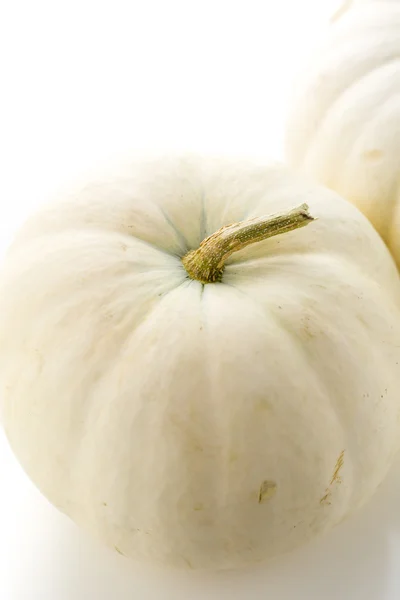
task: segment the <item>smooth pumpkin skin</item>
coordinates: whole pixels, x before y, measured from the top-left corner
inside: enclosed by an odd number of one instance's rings
[[[338,11],[323,47],[315,53],[311,62],[298,79],[288,115],[286,142],[287,163],[334,190],[357,206],[369,219],[386,242],[400,267],[400,2],[396,0],[360,0],[343,4],[346,10]]]
[[[3,425],[14,452],[33,481],[55,506],[127,557],[186,569],[233,568],[255,563],[294,548],[335,525],[369,498],[384,476],[400,444],[400,284],[395,266],[379,235],[355,207],[331,192],[288,172],[284,168],[241,161],[186,156],[138,161],[100,175],[63,199],[38,211],[19,232],[0,273],[0,386]],[[230,257],[221,283],[203,285],[187,277],[180,258],[225,224],[291,209],[305,201],[316,220],[306,227],[247,247]]]

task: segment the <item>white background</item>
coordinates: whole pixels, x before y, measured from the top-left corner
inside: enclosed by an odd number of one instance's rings
[[[284,120],[291,80],[324,33],[325,21],[339,1],[319,0],[204,0],[64,1],[4,1],[0,6],[0,56],[1,63],[0,160],[0,252],[7,246],[15,229],[31,209],[83,169],[110,155],[130,149],[167,148],[240,153],[282,158]],[[199,575],[150,571],[98,546],[42,498],[23,473],[0,434],[0,600],[225,600],[298,600],[398,600],[400,596],[400,460],[371,503],[365,509],[324,538],[265,567],[246,572]]]

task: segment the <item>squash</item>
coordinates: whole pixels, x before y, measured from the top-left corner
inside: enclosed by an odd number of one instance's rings
[[[129,558],[188,569],[231,568],[252,564],[287,551],[328,530],[365,502],[383,479],[400,444],[400,285],[395,265],[385,245],[364,216],[345,199],[278,166],[267,166],[243,159],[188,156],[142,158],[102,172],[30,217],[17,235],[0,273],[0,383],[2,420],[9,442],[26,472],[50,502],[111,547]]]
[[[333,21],[327,40],[296,83],[287,123],[286,146],[287,161],[291,166],[303,171],[355,204],[370,220],[387,244],[400,267],[400,3],[396,0],[359,0],[359,2],[346,2]]]

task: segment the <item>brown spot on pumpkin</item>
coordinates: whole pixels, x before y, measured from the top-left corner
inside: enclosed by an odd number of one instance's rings
[[[341,479],[339,475],[341,469],[342,469],[344,462],[344,456],[345,450],[342,450],[337,460],[330,484],[331,485],[336,482],[341,484]]]
[[[359,322],[363,325],[368,327],[368,323],[361,315],[357,315],[357,318]]]
[[[302,334],[303,332],[305,338],[310,339],[312,339],[316,337],[318,333],[313,324],[310,315],[306,314],[307,315],[304,315],[301,321],[302,327]]]
[[[191,562],[188,558],[184,557],[182,557],[184,561],[189,568],[189,569],[193,569],[193,566]]]
[[[38,365],[38,372],[39,374],[42,373],[44,366],[45,360],[44,362],[44,357],[42,353],[39,349],[35,348],[37,349],[34,350]]]
[[[320,500],[320,504],[325,505],[331,505],[330,499],[331,497],[331,491],[328,489],[325,494]]]
[[[383,157],[383,153],[381,150],[374,148],[376,149],[371,149],[364,152],[363,151],[362,157],[365,161],[372,162],[376,162],[380,161]]]
[[[273,496],[276,492],[277,488],[277,484],[275,482],[268,480],[266,480],[261,483],[258,496],[258,501],[260,504],[265,502]]]
[[[232,452],[231,451],[229,458],[229,462],[232,463],[237,461],[238,459],[238,455],[236,453]]]
[[[271,408],[271,406],[267,400],[263,399],[260,399],[256,402],[255,407],[258,412],[269,412]]]
[[[332,477],[323,497],[319,501],[321,505],[330,505],[331,503],[332,491],[332,487],[335,483],[340,485],[341,481],[340,472],[343,466],[344,462],[344,456],[345,450],[342,450],[336,462],[333,473]]]
[[[192,450],[195,452],[203,452],[204,450],[203,446],[199,443],[197,441],[193,441]]]
[[[121,246],[122,250],[125,251],[127,250],[128,246],[124,243],[122,243]]]
[[[114,546],[114,548],[120,555],[124,556],[123,552],[116,546]]]

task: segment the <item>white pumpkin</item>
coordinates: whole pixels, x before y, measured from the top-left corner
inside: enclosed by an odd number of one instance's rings
[[[344,10],[337,13],[326,42],[297,83],[287,123],[286,153],[289,164],[302,170],[351,201],[368,217],[385,241],[400,267],[400,0],[360,0],[356,2],[344,2]]]
[[[0,386],[4,427],[13,450],[30,477],[53,504],[126,557],[192,569],[236,567],[256,562],[287,551],[332,527],[369,498],[383,478],[400,444],[400,286],[395,265],[382,241],[362,213],[332,192],[291,174],[279,166],[268,167],[239,160],[210,159],[188,156],[135,162],[98,177],[69,196],[36,212],[21,230],[7,256],[0,278]],[[230,227],[210,239],[220,241],[223,255],[235,250],[229,232],[239,230],[251,239],[262,216],[286,212],[267,227],[274,236],[231,253],[217,283],[203,283],[190,277],[183,264],[207,262],[208,242],[194,255],[202,240],[228,224],[251,220],[249,236],[245,225]],[[314,221],[310,221],[304,208],[289,210],[306,201]],[[308,226],[294,231],[290,218]]]

